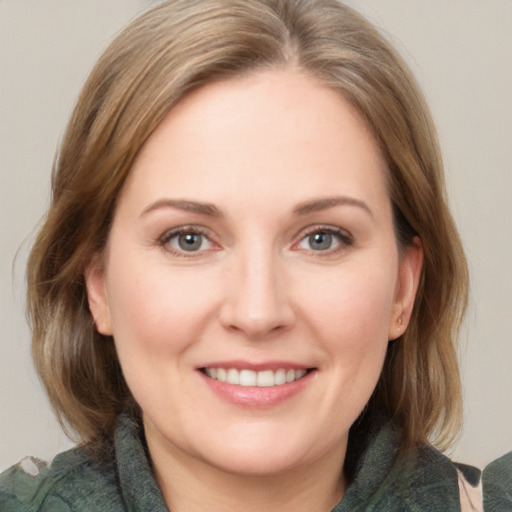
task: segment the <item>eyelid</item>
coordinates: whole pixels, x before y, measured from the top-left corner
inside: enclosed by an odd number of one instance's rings
[[[193,234],[200,235],[206,238],[212,247],[218,247],[218,244],[213,239],[210,230],[196,225],[186,225],[169,229],[162,234],[157,240],[158,245],[171,254],[179,257],[190,258],[199,257],[212,248],[204,249],[197,251],[190,251],[180,250],[170,245],[170,240],[177,236],[185,234]]]
[[[328,225],[314,225],[304,228],[298,235],[298,241],[293,244],[294,248],[298,246],[305,238],[315,233],[320,233],[320,232],[329,234],[335,237],[340,244],[334,248],[323,251],[315,251],[312,249],[309,250],[305,249],[306,252],[321,256],[326,256],[334,254],[341,250],[351,246],[354,244],[354,239],[351,233],[344,229],[336,226]]]

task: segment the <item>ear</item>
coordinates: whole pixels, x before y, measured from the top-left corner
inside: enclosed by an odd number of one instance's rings
[[[420,279],[423,262],[423,250],[420,238],[416,236],[401,256],[394,302],[390,319],[388,339],[391,340],[396,339],[404,333],[410,320]]]
[[[101,334],[108,336],[112,335],[110,312],[106,287],[106,283],[103,259],[103,255],[95,253],[86,268],[84,274],[88,299],[89,308],[91,312],[97,331]]]

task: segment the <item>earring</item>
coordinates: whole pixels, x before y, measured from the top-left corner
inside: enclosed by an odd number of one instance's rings
[[[402,317],[399,317],[398,322],[397,332],[398,330],[399,332],[402,328],[403,321]]]

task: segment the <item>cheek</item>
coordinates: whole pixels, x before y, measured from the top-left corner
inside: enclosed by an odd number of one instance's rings
[[[315,333],[322,350],[330,356],[328,366],[334,369],[335,381],[332,385],[357,409],[363,407],[373,391],[381,372],[388,344],[389,321],[393,305],[396,273],[388,265],[369,265],[365,272],[356,272],[347,267],[346,272],[332,273],[331,278],[323,288],[308,287],[311,291],[304,302],[304,315],[307,319],[311,331]]]
[[[326,339],[344,341],[348,348],[354,343],[354,350],[359,350],[374,343],[387,342],[388,327],[393,304],[395,283],[393,279],[394,272],[352,272],[348,268],[346,272],[332,273],[326,285],[322,287],[310,286],[308,294],[304,294],[303,309],[310,322],[314,324],[326,334]]]
[[[112,326],[114,337],[121,350],[128,345],[133,349],[137,347],[142,350],[159,352],[164,351],[179,352],[196,338],[201,325],[201,321],[209,315],[215,300],[211,290],[216,287],[204,287],[205,281],[209,279],[203,272],[197,271],[174,272],[166,265],[152,264],[148,258],[141,258],[142,261],[130,261],[126,259],[113,267],[108,286]]]
[[[204,287],[206,277],[199,272],[172,272],[168,266],[148,263],[148,258],[142,258],[137,262],[128,258],[113,266],[108,286],[113,336],[121,366],[127,383],[135,399],[144,410],[152,410],[169,400],[168,389],[184,389],[181,380],[183,366],[190,361],[183,355],[201,338],[205,323],[211,317],[214,301],[210,287]]]

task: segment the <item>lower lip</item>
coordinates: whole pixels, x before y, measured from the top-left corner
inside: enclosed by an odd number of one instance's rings
[[[231,384],[213,379],[200,372],[199,372],[205,382],[214,393],[222,399],[240,407],[251,408],[269,408],[277,405],[291,398],[301,392],[310,382],[315,371],[310,371],[303,377],[296,381],[276,386],[266,387],[261,387],[251,386],[247,387]]]

